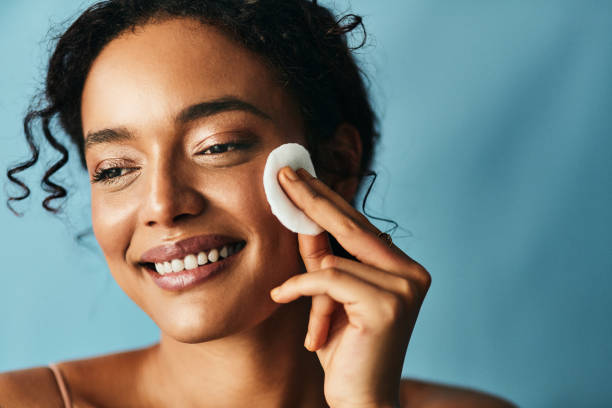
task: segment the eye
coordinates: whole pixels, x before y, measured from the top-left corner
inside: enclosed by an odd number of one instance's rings
[[[242,143],[236,142],[228,142],[230,143],[216,144],[211,146],[205,150],[197,153],[203,155],[209,155],[225,153],[238,149],[244,148],[247,145]]]
[[[91,182],[94,183],[98,182],[111,183],[115,181],[116,179],[132,172],[139,168],[117,167],[111,167],[109,168],[101,169],[97,171],[93,174]]]

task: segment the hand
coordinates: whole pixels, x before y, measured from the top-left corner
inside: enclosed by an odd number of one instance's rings
[[[327,231],[315,236],[298,234],[298,244],[307,272],[290,278],[271,292],[273,300],[280,303],[290,302],[302,296],[313,296],[305,345],[308,350],[316,352],[325,373],[324,392],[327,403],[332,407],[392,407],[398,404],[403,360],[420,307],[431,283],[431,276],[424,268],[395,246],[389,247],[387,243],[377,236],[379,230],[338,194],[303,169],[293,172],[288,166],[279,171],[279,183],[296,206]],[[328,231],[359,262],[333,255],[328,238]]]

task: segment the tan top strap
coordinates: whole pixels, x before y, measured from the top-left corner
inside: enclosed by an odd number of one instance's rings
[[[50,363],[49,366],[53,373],[57,382],[64,404],[65,408],[72,408],[72,404],[68,393],[67,388],[60,370],[58,366],[54,363]]]

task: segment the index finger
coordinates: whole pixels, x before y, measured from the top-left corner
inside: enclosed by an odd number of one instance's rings
[[[342,247],[361,262],[373,265],[385,270],[406,274],[406,268],[417,263],[396,247],[390,248],[377,236],[378,229],[374,226],[360,213],[356,210],[342,197],[318,179],[313,177],[303,169],[298,169],[299,180],[291,180],[287,175],[289,168],[283,168],[280,179],[283,188],[293,203],[309,217],[336,238]]]

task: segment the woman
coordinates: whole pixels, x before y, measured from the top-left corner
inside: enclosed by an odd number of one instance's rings
[[[65,196],[65,190],[49,179],[68,159],[67,150],[48,129],[54,114],[80,153],[91,180],[92,225],[116,283],[161,327],[160,342],[151,347],[60,364],[5,373],[0,376],[0,406],[149,407],[292,407],[511,406],[503,400],[477,392],[400,378],[403,359],[416,318],[431,281],[428,271],[394,245],[353,207],[354,196],[370,164],[376,138],[375,121],[360,74],[346,43],[345,34],[361,24],[356,15],[337,22],[329,11],[313,2],[297,0],[189,1],[112,0],[94,4],[60,38],[49,65],[46,93],[48,105],[26,116],[26,136],[34,152],[31,160],[8,172],[11,179],[26,188],[23,198],[30,192],[14,175],[35,163],[39,155],[32,141],[31,123],[40,118],[47,141],[64,155],[45,175],[44,182],[50,194],[43,206],[53,211],[52,200]],[[309,148],[319,178],[284,168],[277,177],[291,201],[327,231],[315,236],[291,233],[270,212],[261,181],[267,155],[278,146],[293,141]],[[198,270],[208,275],[204,280],[165,279],[155,265],[170,264],[179,276],[195,256]]]

